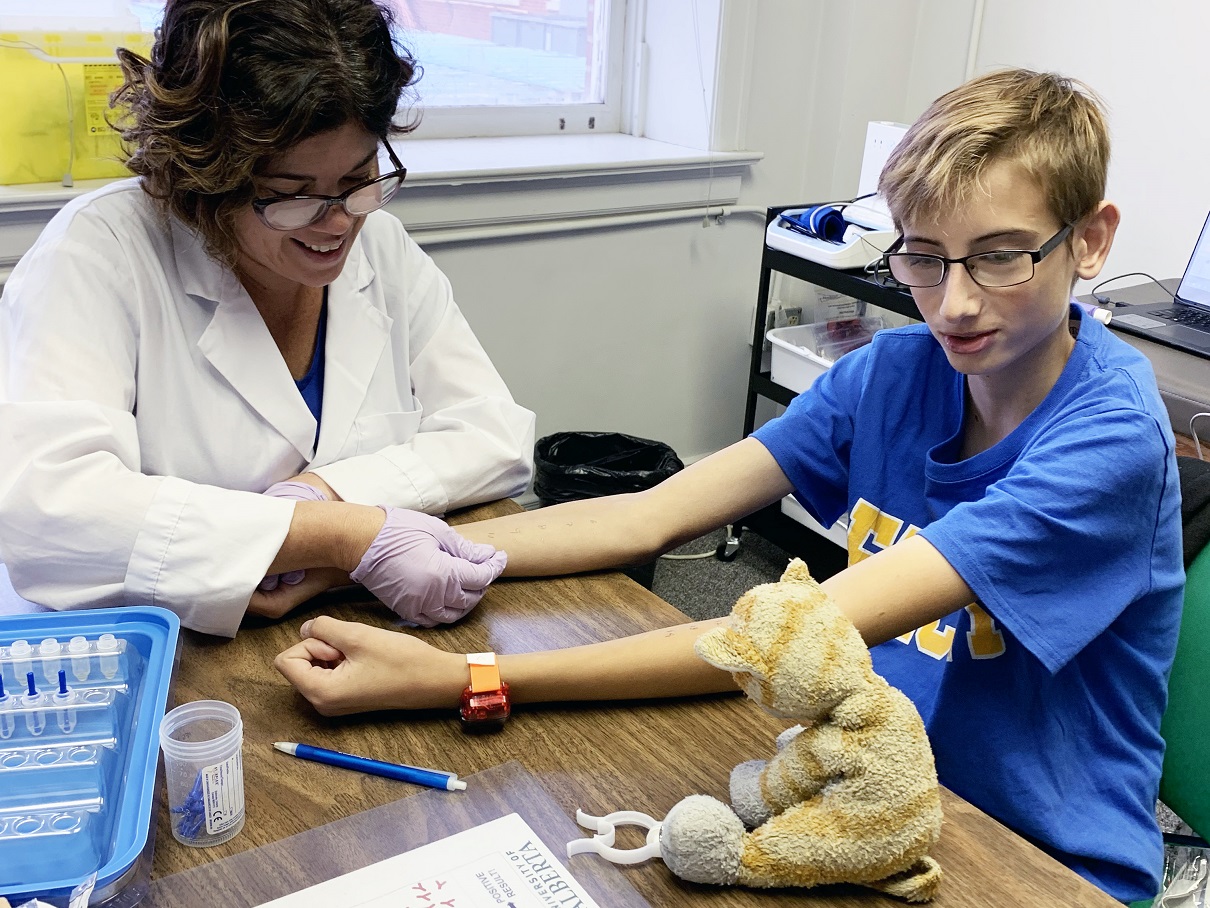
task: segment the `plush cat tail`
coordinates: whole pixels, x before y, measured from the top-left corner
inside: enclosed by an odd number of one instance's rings
[[[781,578],[782,582],[792,581],[807,582],[813,582],[813,579],[805,562],[798,558],[794,558],[790,562]]]
[[[912,903],[920,903],[932,900],[939,890],[943,874],[938,863],[926,855],[906,870],[880,880],[863,883],[865,886]]]

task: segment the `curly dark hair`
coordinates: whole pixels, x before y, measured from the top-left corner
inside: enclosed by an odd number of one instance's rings
[[[422,72],[409,52],[393,37],[391,11],[374,0],[169,0],[149,60],[125,48],[117,50],[126,81],[113,97],[113,106],[123,111],[117,123],[132,172],[142,177],[143,188],[163,208],[200,233],[209,254],[234,267],[238,249],[233,227],[237,211],[253,199],[252,175],[272,158],[309,137],[355,122],[382,139],[414,129],[417,123],[396,124],[394,119],[402,94]]]

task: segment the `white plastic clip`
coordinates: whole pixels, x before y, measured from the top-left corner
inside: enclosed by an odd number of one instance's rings
[[[578,825],[596,831],[592,837],[573,840],[566,845],[568,858],[581,853],[593,852],[616,864],[635,864],[661,856],[659,839],[662,823],[647,815],[636,811],[617,811],[602,817],[596,817],[577,810],[576,818]],[[633,849],[618,849],[613,847],[615,840],[615,827],[621,825],[632,825],[647,828],[646,845]]]

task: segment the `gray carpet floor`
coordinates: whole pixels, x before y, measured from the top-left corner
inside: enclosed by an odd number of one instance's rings
[[[736,558],[730,562],[721,561],[712,555],[727,534],[722,529],[679,547],[669,554],[692,554],[709,552],[711,557],[688,560],[658,559],[652,584],[652,591],[684,613],[696,619],[713,618],[728,614],[739,596],[756,585],[778,580],[791,558],[786,552],[753,532],[744,532]]]

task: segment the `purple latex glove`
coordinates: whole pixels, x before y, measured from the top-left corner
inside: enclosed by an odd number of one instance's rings
[[[321,490],[311,484],[299,481],[281,481],[270,486],[263,494],[267,496],[299,500],[327,501],[327,497]],[[266,576],[258,586],[259,590],[266,592],[276,589],[280,582],[289,585],[300,583],[304,579],[305,569]]]
[[[501,574],[506,564],[507,554],[486,544],[476,544],[464,538],[439,519],[416,511],[380,505],[386,514],[386,521],[357,566],[350,574],[350,579],[361,584],[401,617],[417,626],[430,627],[458,620],[478,604],[487,586]]]

